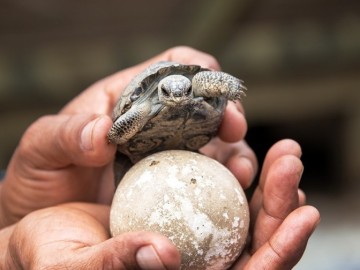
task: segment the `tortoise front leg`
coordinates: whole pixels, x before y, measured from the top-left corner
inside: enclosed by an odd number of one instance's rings
[[[244,90],[245,92],[246,88],[241,80],[231,75],[224,72],[218,71],[203,71],[198,73],[193,77],[192,82],[192,86],[195,96],[214,97],[218,97],[223,96],[230,100],[240,100],[243,95],[245,95]]]
[[[124,144],[130,139],[138,132],[142,129],[151,117],[159,112],[162,108],[161,104],[153,104],[150,102],[144,102],[140,104],[139,103],[135,106],[133,105],[130,109],[115,120],[112,126],[107,135],[107,137],[111,143],[119,144]]]

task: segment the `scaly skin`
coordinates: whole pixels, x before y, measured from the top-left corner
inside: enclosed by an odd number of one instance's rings
[[[245,95],[244,91],[246,90],[246,87],[242,84],[243,82],[237,78],[231,75],[224,72],[218,71],[203,71],[198,73],[193,77],[192,81],[192,85],[195,96],[212,97],[217,97],[224,96],[230,100],[240,100],[243,95]]]
[[[151,66],[137,76],[133,80],[125,90],[114,110],[114,123],[108,135],[109,141],[118,145],[118,151],[126,155],[134,162],[151,153],[162,150],[171,149],[184,149],[194,151],[201,147],[214,136],[222,118],[223,111],[226,105],[227,100],[239,100],[244,94],[245,88],[240,80],[224,72],[205,70],[198,66],[183,66],[179,64],[168,62],[170,63],[160,63]]]
[[[107,136],[110,142],[118,144],[122,144],[128,141],[132,137],[140,130],[141,130],[148,120],[150,116],[151,108],[151,102],[142,102],[144,103],[137,105],[139,106],[134,106],[128,111],[124,114],[119,117],[114,123]]]

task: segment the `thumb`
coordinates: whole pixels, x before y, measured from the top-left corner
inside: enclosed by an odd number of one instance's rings
[[[89,249],[85,259],[95,260],[90,265],[95,269],[175,269],[179,269],[180,265],[180,255],[177,249],[170,240],[160,234],[147,232],[129,232],[107,240],[97,245],[93,246]]]
[[[0,251],[0,269],[11,269],[118,269],[122,270],[135,269],[179,269],[180,263],[180,254],[170,240],[160,234],[148,232],[130,232],[108,239],[108,224],[109,206],[93,204],[71,203],[35,211],[24,217],[8,234],[0,232],[0,247],[7,244],[8,248],[4,253],[3,257]]]
[[[320,221],[320,215],[317,209],[311,206],[302,206],[293,211],[284,221],[267,242],[256,251],[246,265],[246,269],[292,269],[300,260],[306,247],[308,241],[313,232]]]
[[[52,116],[46,116],[39,119],[28,128],[21,141],[17,152],[18,156],[26,163],[30,163],[30,167],[34,167],[48,169],[55,169],[64,167],[73,164],[81,166],[103,166],[111,161],[115,152],[115,146],[111,145],[107,142],[106,135],[112,124],[110,117],[103,115],[56,115]]]

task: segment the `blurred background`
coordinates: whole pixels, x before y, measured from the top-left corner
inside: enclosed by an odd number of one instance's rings
[[[305,170],[301,186],[307,193],[309,203],[318,207],[322,215],[322,221],[319,228],[311,239],[306,253],[296,269],[360,269],[360,182],[360,0],[306,0],[298,1],[276,0],[172,0],[106,1],[84,0],[73,1],[55,0],[0,0],[0,168],[5,168],[18,141],[27,126],[40,116],[46,114],[55,114],[65,103],[94,82],[114,72],[142,61],[170,47],[178,45],[188,45],[217,56],[224,70],[243,79],[249,90],[243,102],[246,109],[249,128],[247,139],[258,155],[261,162],[267,149],[276,141],[283,138],[293,138],[302,144]]]

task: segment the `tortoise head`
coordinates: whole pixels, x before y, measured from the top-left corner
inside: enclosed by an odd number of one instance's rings
[[[161,80],[158,85],[158,91],[159,101],[163,104],[169,106],[173,106],[182,105],[190,103],[193,99],[193,94],[191,82],[187,77],[180,75],[169,75]]]

